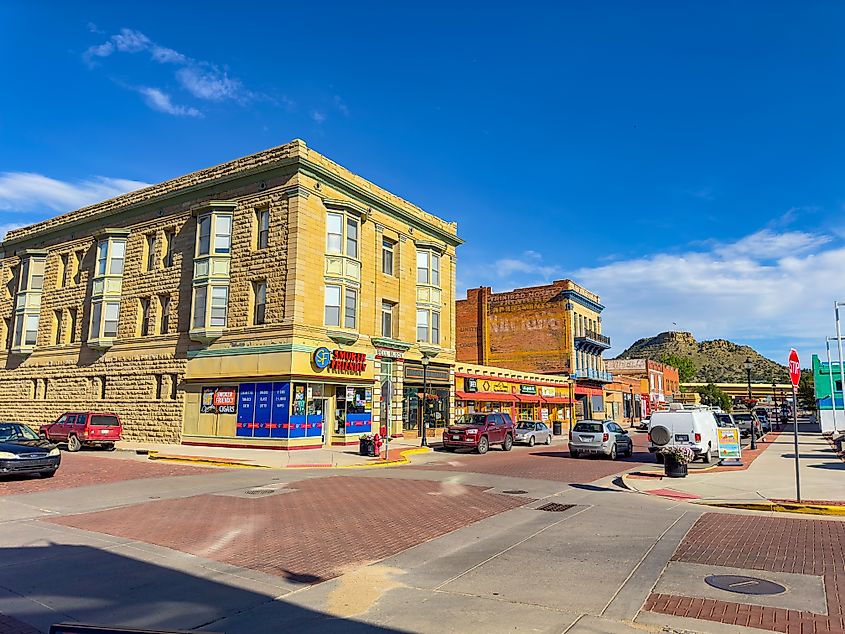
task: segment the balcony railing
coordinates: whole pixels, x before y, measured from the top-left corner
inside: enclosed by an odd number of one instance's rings
[[[577,370],[571,375],[576,379],[590,379],[605,382],[613,382],[612,374],[608,372],[590,369],[584,369],[582,370]]]

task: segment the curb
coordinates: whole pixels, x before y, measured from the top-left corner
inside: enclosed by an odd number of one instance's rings
[[[233,460],[161,454],[157,451],[149,451],[148,459],[166,462],[233,468],[272,469],[276,468],[287,469],[355,469],[378,468],[411,464],[408,455],[427,453],[431,452],[431,448],[411,448],[400,452],[400,458],[387,461],[374,462],[361,464],[341,465],[319,464],[290,465],[282,467],[275,467],[268,465],[249,463]]]
[[[180,456],[161,454],[157,451],[150,450],[148,454],[148,459],[157,461],[212,466],[238,468],[257,468],[261,469],[268,468],[273,468],[266,465],[254,464],[231,460],[185,456]]]
[[[837,505],[829,505],[775,502],[770,501],[752,502],[739,502],[712,500],[694,500],[689,503],[699,505],[757,511],[776,512],[837,516],[845,516],[845,506]]]

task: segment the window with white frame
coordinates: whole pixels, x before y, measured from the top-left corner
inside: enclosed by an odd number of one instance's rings
[[[213,286],[211,293],[211,300],[210,323],[211,327],[215,328],[226,327],[227,323],[228,293],[228,287],[224,286]]]
[[[343,327],[349,329],[357,329],[358,290],[353,287],[336,284],[327,284],[325,288],[324,321],[326,326]]]
[[[126,239],[119,239],[107,238],[100,241],[98,245],[97,266],[97,276],[114,275],[122,275],[124,271]]]
[[[395,242],[387,238],[382,238],[382,272],[387,275],[394,275]]]
[[[253,294],[254,300],[253,323],[255,325],[261,325],[265,323],[266,309],[266,298],[267,284],[266,280],[253,281]]]
[[[41,258],[29,257],[24,260],[20,270],[19,291],[27,291],[31,290],[35,291],[43,289],[44,273],[46,260]]]
[[[358,219],[353,217],[337,213],[329,212],[327,215],[327,236],[326,249],[329,254],[345,255],[352,258],[359,259],[359,237],[360,223]]]
[[[260,250],[268,248],[269,242],[269,208],[264,208],[262,209],[256,209],[256,249]]]
[[[103,320],[103,338],[113,338],[117,336],[119,317],[119,312],[120,302],[105,302],[103,308],[104,317]]]
[[[211,213],[198,217],[198,224],[197,233],[198,237],[197,248],[197,256],[202,257],[210,254],[210,242],[212,219]]]
[[[381,324],[382,336],[391,338],[395,336],[394,333],[395,313],[397,305],[393,302],[383,300],[381,314],[382,315]]]
[[[199,286],[194,289],[194,307],[193,328],[202,328],[205,326],[208,286]]]
[[[341,302],[341,285],[332,285],[326,284],[325,289],[324,318],[325,325],[340,327]]]
[[[426,249],[421,249],[417,251],[417,283],[422,284],[440,287],[440,256],[436,253]]]
[[[428,343],[435,345],[439,345],[440,339],[440,313],[436,310],[424,308],[417,308],[417,342]]]
[[[230,253],[231,247],[232,221],[232,216],[227,214],[216,214],[214,218],[214,254],[226,254]]]

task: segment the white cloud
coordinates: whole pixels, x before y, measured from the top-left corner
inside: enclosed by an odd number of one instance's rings
[[[603,331],[612,338],[614,345],[608,356],[615,356],[637,339],[673,329],[691,331],[698,340],[721,338],[747,343],[778,359],[784,355],[777,352],[788,342],[803,344],[816,341],[815,347],[806,351],[802,363],[808,365],[811,352],[819,353],[833,328],[832,305],[834,300],[845,300],[845,237],[798,231],[775,232],[771,229],[764,229],[731,242],[689,247],[678,253],[660,252],[598,266],[569,270],[543,261],[539,254],[529,251],[518,257],[502,258],[481,269],[461,271],[461,282],[489,285],[500,291],[570,278],[601,296],[606,308],[603,314]]]
[[[181,85],[194,96],[201,99],[212,101],[234,100],[239,101],[247,100],[251,97],[250,93],[244,89],[240,81],[230,78],[215,66],[206,64],[194,64],[180,69],[176,72],[176,76]]]
[[[341,97],[336,95],[334,98],[335,107],[342,115],[347,116],[351,115],[349,109],[347,105]]]
[[[202,113],[195,108],[173,104],[170,96],[159,89],[150,87],[141,87],[137,89],[144,97],[145,101],[150,108],[168,114],[177,116],[198,117],[202,117]]]
[[[111,36],[103,43],[89,47],[82,57],[93,67],[93,60],[107,58],[118,52],[130,54],[147,53],[152,61],[158,64],[166,64],[178,66],[173,75],[182,88],[195,98],[212,102],[233,101],[239,103],[246,103],[261,96],[246,89],[240,80],[230,77],[226,70],[206,61],[194,59],[176,50],[158,44],[139,31],[123,28],[120,32]],[[155,110],[178,116],[199,116],[199,111],[195,108],[171,105],[169,96],[157,89],[135,89],[143,95],[147,104]]]
[[[25,172],[0,172],[0,211],[14,212],[51,211],[65,212],[79,208],[135,190],[147,187],[148,183],[133,180],[100,176],[76,182],[61,181],[37,173]]]
[[[327,117],[323,112],[315,110],[311,111],[311,117],[313,121],[314,121],[318,124],[322,124],[326,121]]]

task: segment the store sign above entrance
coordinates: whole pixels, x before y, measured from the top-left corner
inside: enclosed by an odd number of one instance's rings
[[[366,370],[366,355],[363,353],[358,353],[340,350],[330,350],[325,347],[320,347],[314,351],[313,358],[314,365],[320,370],[328,368],[333,371],[347,373],[359,373]]]
[[[403,351],[394,349],[376,347],[376,356],[382,358],[397,359],[401,359],[404,355]]]
[[[520,393],[522,394],[537,395],[537,385],[528,385],[524,384],[520,386]]]
[[[554,387],[550,387],[545,386],[541,387],[541,395],[547,397],[554,397],[556,392]]]
[[[500,381],[490,381],[484,380],[482,383],[482,390],[485,392],[508,393],[511,391],[509,386],[507,383]]]

